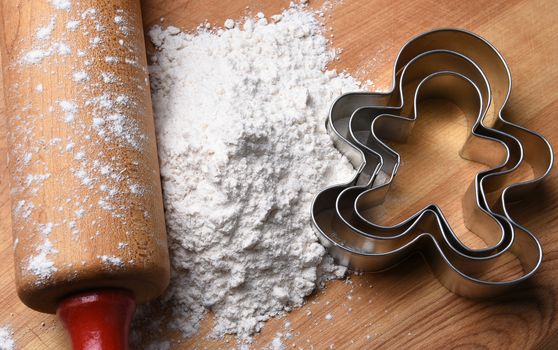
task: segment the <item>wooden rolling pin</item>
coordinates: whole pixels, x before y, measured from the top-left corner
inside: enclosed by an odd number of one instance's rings
[[[7,103],[9,131],[12,216],[17,290],[22,302],[36,310],[49,313],[58,312],[70,331],[74,349],[123,349],[127,347],[127,328],[136,303],[146,302],[160,295],[169,282],[169,264],[159,172],[140,6],[138,0],[3,0],[0,12],[2,28],[1,41],[4,89]]]

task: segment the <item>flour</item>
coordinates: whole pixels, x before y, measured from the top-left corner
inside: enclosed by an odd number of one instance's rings
[[[113,256],[109,256],[103,255],[101,256],[97,256],[98,259],[102,262],[109,265],[116,267],[123,267],[123,262],[121,258]]]
[[[33,274],[38,277],[38,281],[42,283],[45,279],[58,270],[54,265],[54,263],[48,257],[48,255],[56,254],[59,251],[54,248],[51,241],[46,238],[41,245],[37,249],[37,254],[29,258],[27,265],[27,271]]]
[[[208,31],[203,23],[197,33],[181,33],[175,26],[165,29],[155,26],[150,32],[151,39],[158,49],[150,67],[161,171],[172,264],[172,281],[165,298],[165,310],[173,309],[171,326],[182,331],[185,336],[194,334],[207,310],[211,310],[216,318],[212,336],[232,333],[246,339],[260,330],[265,320],[302,305],[306,296],[325,280],[342,277],[346,269],[336,265],[317,240],[310,222],[310,204],[315,194],[326,185],[348,180],[355,171],[333,146],[324,124],[331,102],[344,92],[359,90],[361,86],[350,76],[326,70],[326,65],[336,57],[336,52],[328,48],[328,42],[315,15],[304,7],[293,5],[269,23],[263,14],[243,22],[225,22],[226,29]]]
[[[71,1],[69,0],[50,0],[50,2],[56,9],[61,10],[69,11],[71,8]]]
[[[235,27],[235,21],[231,19],[227,19],[224,23],[224,27],[228,29],[231,29]]]
[[[86,72],[82,71],[75,71],[72,76],[74,81],[77,82],[84,82],[89,80],[89,76]]]
[[[10,327],[8,326],[3,326],[5,327],[0,327],[0,350],[11,350],[15,349],[15,343],[12,336],[13,332],[12,332]]]
[[[50,38],[56,22],[56,16],[52,15],[50,19],[49,23],[47,26],[41,27],[36,31],[36,38],[40,40],[42,40]]]

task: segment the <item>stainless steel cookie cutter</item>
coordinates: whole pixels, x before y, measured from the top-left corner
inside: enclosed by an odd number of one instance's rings
[[[542,136],[505,120],[501,115],[511,91],[511,75],[503,58],[491,44],[477,35],[459,29],[441,29],[425,33],[410,40],[401,50],[395,62],[393,89],[387,93],[352,93],[341,96],[332,106],[326,125],[338,149],[345,154],[358,170],[354,178],[348,183],[327,188],[316,196],[312,208],[312,219],[320,240],[339,262],[359,271],[376,271],[388,268],[413,253],[422,253],[441,282],[453,292],[470,297],[488,296],[500,292],[528,278],[535,273],[542,261],[542,251],[539,240],[510,216],[508,205],[529,193],[550,171],[553,161],[552,147]],[[400,156],[384,143],[384,138],[402,142],[412,129],[418,100],[433,95],[451,99],[466,110],[467,115],[476,117],[472,123],[471,134],[463,148],[460,156],[488,164],[490,169],[479,173],[471,184],[464,199],[464,211],[467,227],[487,242],[487,248],[473,250],[465,246],[452,231],[439,207],[430,205],[397,225],[387,226],[372,222],[364,212],[369,208],[382,202],[400,164]],[[507,279],[498,279],[492,267],[515,258],[519,259],[524,271],[523,276]],[[532,169],[532,178],[516,178],[529,165]],[[405,103],[407,96],[413,96],[414,104]],[[487,147],[495,152],[485,152]]]

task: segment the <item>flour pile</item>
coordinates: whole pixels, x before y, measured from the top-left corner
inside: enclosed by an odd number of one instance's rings
[[[337,54],[330,49],[315,14],[303,7],[293,5],[280,15],[273,16],[269,21],[260,13],[257,18],[226,25],[230,29],[211,31],[203,26],[193,34],[184,33],[174,27],[151,29],[150,36],[157,49],[150,69],[166,215],[172,258],[172,280],[165,302],[173,306],[172,325],[188,336],[196,332],[206,311],[211,310],[215,315],[214,337],[231,332],[245,339],[261,329],[263,321],[303,304],[303,299],[325,280],[342,277],[346,269],[336,265],[317,241],[310,222],[310,206],[314,195],[326,185],[349,180],[354,170],[333,146],[324,126],[331,102],[342,93],[361,89],[359,83],[349,76],[326,70],[326,66]]]

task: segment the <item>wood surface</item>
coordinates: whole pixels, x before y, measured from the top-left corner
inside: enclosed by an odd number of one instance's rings
[[[351,276],[345,281],[333,281],[310,297],[306,305],[282,318],[270,320],[252,344],[252,348],[265,348],[280,333],[291,332],[292,338],[281,341],[287,348],[388,349],[460,348],[511,349],[553,349],[558,347],[558,281],[555,276],[558,271],[558,243],[556,237],[558,186],[555,170],[541,188],[514,213],[520,222],[532,230],[541,240],[546,255],[542,267],[533,279],[513,292],[492,300],[472,301],[452,294],[439,284],[420,257],[414,257],[385,273]],[[324,19],[328,35],[333,34],[333,46],[344,49],[341,58],[329,67],[344,70],[363,80],[370,79],[375,83],[371,88],[385,90],[391,85],[392,65],[398,50],[411,36],[436,27],[459,27],[474,31],[491,41],[502,53],[511,67],[514,82],[508,119],[544,134],[552,144],[558,145],[558,123],[554,120],[558,102],[558,54],[557,25],[558,4],[555,0],[465,1],[443,1],[415,0],[411,1],[345,0],[326,12]],[[404,159],[394,190],[411,195],[410,207],[423,200],[439,204],[460,237],[473,244],[479,244],[478,240],[465,230],[461,217],[461,198],[472,176],[484,167],[461,159],[457,154],[466,134],[465,117],[453,107],[446,104],[427,104],[424,108],[424,121],[418,123],[408,144],[395,146]],[[19,349],[63,349],[68,341],[55,317],[30,311],[16,298],[10,233],[9,198],[6,162],[6,118],[1,119],[0,165],[1,176],[0,191],[0,249],[6,261],[0,268],[0,325],[10,324]],[[205,20],[221,25],[226,18],[236,18],[260,11],[272,16],[288,5],[288,1],[268,1],[246,0],[225,2],[217,0],[185,0],[163,1],[143,1],[144,28],[160,22],[160,16],[166,17],[163,24],[171,24],[189,31]],[[215,340],[205,338],[212,326],[210,314],[198,335],[172,347],[179,349],[195,348],[228,349],[236,345],[233,337]],[[448,117],[437,123],[435,116],[442,112]],[[397,202],[387,202],[385,208],[397,209]],[[396,217],[400,212],[385,211],[387,217]],[[310,0],[310,5],[316,7],[321,5]]]
[[[8,138],[13,209],[12,214],[17,292],[26,305],[40,311],[54,313],[60,299],[69,294],[84,290],[117,287],[131,289],[140,303],[160,295],[168,284],[169,266],[164,217],[140,6],[139,1],[98,0],[74,2],[70,9],[58,9],[43,0],[19,1],[2,1],[3,47],[3,76],[6,111],[3,115],[11,132]],[[37,35],[37,29],[53,24],[49,38]],[[26,59],[30,52],[51,52],[30,62]],[[67,29],[66,23],[77,18],[81,22],[76,30]],[[36,269],[38,261],[48,269]],[[45,254],[46,243],[52,246]],[[68,54],[60,48],[66,46]]]

